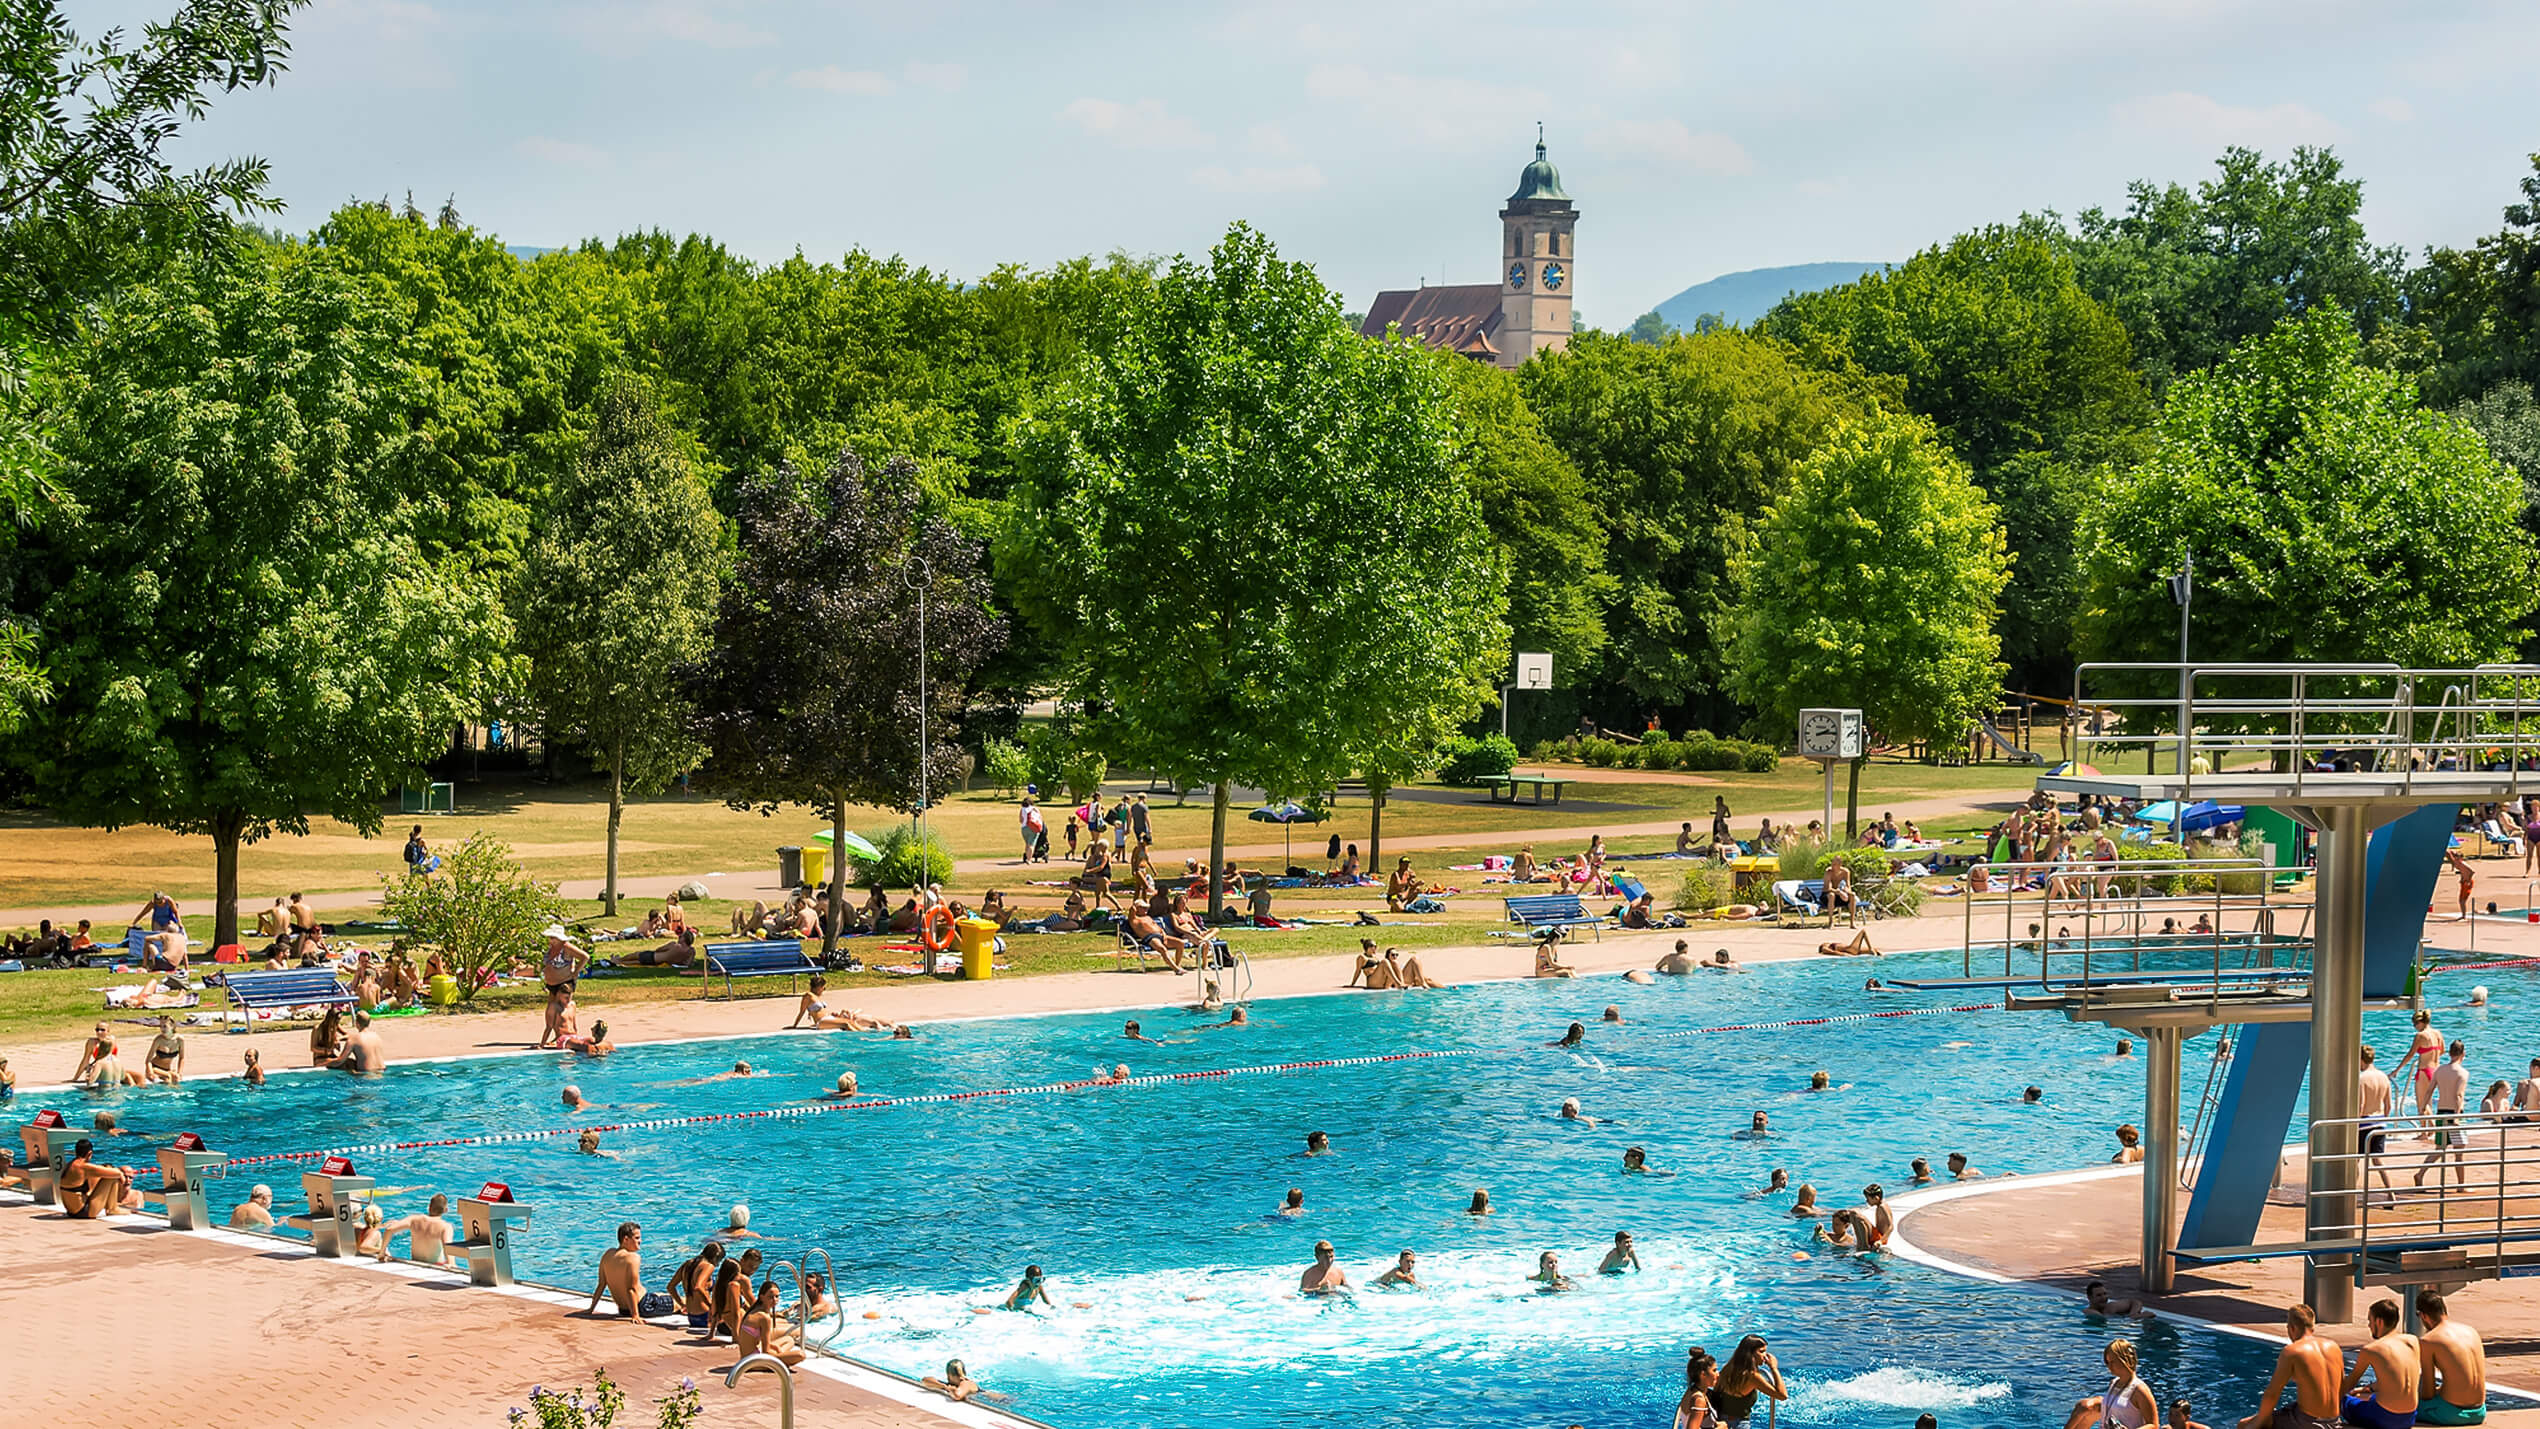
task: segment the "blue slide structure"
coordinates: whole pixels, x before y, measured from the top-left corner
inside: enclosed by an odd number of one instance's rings
[[[2185,1250],[2252,1244],[2308,1067],[2311,1027],[2306,1021],[2246,1024],[2237,1028],[2231,1064],[2206,1140],[2197,1183],[2181,1223],[2178,1244]],[[2429,904],[2450,841],[2459,804],[2426,805],[2372,833],[2366,858],[2365,955],[2362,989],[2366,999],[2404,997]]]

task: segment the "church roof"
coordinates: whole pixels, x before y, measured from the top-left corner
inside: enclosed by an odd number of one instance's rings
[[[1381,337],[1389,327],[1399,325],[1403,332],[1430,346],[1479,357],[1495,357],[1499,351],[1492,339],[1502,323],[1501,293],[1496,283],[1468,285],[1424,286],[1417,289],[1380,292],[1371,304],[1359,329],[1364,336]]]
[[[1522,170],[1518,186],[1508,199],[1511,204],[1532,200],[1554,200],[1567,201],[1569,197],[1563,189],[1557,168],[1548,160],[1546,147],[1539,137],[1533,161]]]

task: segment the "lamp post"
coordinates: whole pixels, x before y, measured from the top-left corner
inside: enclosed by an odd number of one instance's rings
[[[917,764],[919,795],[916,809],[917,863],[921,894],[931,885],[927,876],[930,872],[926,817],[929,801],[928,761],[931,750],[928,740],[927,639],[927,594],[932,572],[922,556],[911,555],[903,565],[902,578],[917,594],[918,676],[918,733]],[[929,976],[933,974],[930,955]]]
[[[2193,585],[2193,557],[2192,550],[2185,553],[2179,572],[2168,579],[2171,593],[2181,612],[2179,659],[2180,666],[2177,773],[2183,781],[2188,776],[2192,741],[2190,722],[2193,681],[2188,667]]]

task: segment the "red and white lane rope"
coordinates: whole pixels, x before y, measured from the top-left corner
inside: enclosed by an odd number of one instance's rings
[[[312,1161],[334,1156],[375,1155],[422,1150],[524,1143],[578,1136],[584,1132],[617,1133],[762,1120],[807,1118],[841,1112],[1207,1081],[1243,1076],[1270,1075],[1494,1053],[1504,1049],[1475,1047],[1412,1051],[1134,1076],[1123,1079],[1091,1078],[1026,1086],[860,1099],[460,1137],[396,1141],[231,1158],[229,1167],[288,1161]],[[1899,1010],[1707,1027],[1659,1035],[1671,1037],[1798,1028],[1926,1015],[1977,1013],[1998,1010],[1997,1003]]]

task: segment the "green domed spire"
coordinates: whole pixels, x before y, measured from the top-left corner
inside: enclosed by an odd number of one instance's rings
[[[1523,169],[1517,189],[1507,200],[1512,203],[1538,199],[1567,201],[1569,197],[1563,190],[1558,170],[1548,159],[1540,124],[1534,160]]]

